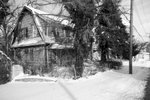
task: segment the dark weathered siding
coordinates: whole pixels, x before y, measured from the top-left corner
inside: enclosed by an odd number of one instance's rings
[[[21,30],[25,28],[27,29],[27,37],[25,38],[30,38],[39,36],[39,34],[36,27],[35,23],[31,14],[29,13],[25,13],[25,14],[20,22],[21,25],[19,31],[20,36],[22,34],[23,35],[24,34]],[[24,39],[24,35],[23,38],[21,39]]]
[[[45,53],[44,55],[45,51],[44,53],[44,47],[40,46],[42,47],[36,47],[26,48],[21,50],[21,61],[24,62],[25,66],[23,67],[27,67],[33,69],[38,69],[36,68],[40,69],[38,68],[45,66],[45,57],[44,59]]]

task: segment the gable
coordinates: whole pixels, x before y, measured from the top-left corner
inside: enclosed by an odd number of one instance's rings
[[[67,40],[63,37],[66,36],[71,36],[69,35],[65,35],[69,33],[65,31],[64,31],[63,27],[67,25],[70,25],[70,21],[58,16],[50,15],[42,11],[37,10],[31,7],[25,6],[22,11],[18,19],[18,21],[16,26],[13,32],[14,32],[14,38],[12,43],[12,47],[21,47],[28,46],[39,45],[55,43],[58,41],[56,40],[62,40],[58,42],[61,43],[61,41]],[[35,40],[37,41],[31,42],[32,39]],[[56,38],[59,37],[61,38]],[[28,43],[25,43],[26,42]]]
[[[32,15],[28,13],[25,13],[24,17],[22,19],[19,23],[19,27],[20,27],[19,31],[23,30],[24,31],[23,29],[26,29],[28,34],[27,33],[27,38],[29,38],[38,37],[39,35],[39,31],[38,33],[37,28],[33,19]],[[25,34],[21,32],[20,34]]]
[[[31,43],[33,46],[33,43],[35,43],[35,41],[32,43],[30,42],[27,41],[31,41],[31,37],[32,39],[36,38],[35,40],[37,41],[36,43],[41,42],[39,41],[43,41],[42,40],[40,36],[40,34],[38,30],[38,29],[34,20],[34,18],[32,14],[32,13],[25,9],[25,10],[22,11],[20,16],[19,16],[17,24],[13,32],[14,34],[14,39],[12,43],[12,47],[19,47],[20,45],[29,46],[30,44]],[[24,42],[26,41],[27,43]]]

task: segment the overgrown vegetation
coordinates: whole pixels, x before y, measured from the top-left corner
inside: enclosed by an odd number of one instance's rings
[[[10,13],[9,10],[10,10],[9,8],[8,1],[10,0],[0,0],[0,84],[3,84],[8,82],[9,80],[10,82],[11,73],[10,75],[11,66],[11,62],[10,58],[2,51],[6,51],[5,47],[6,48],[7,47],[6,43],[8,39],[9,38],[4,37],[6,36],[6,33],[4,33],[4,27],[2,27],[6,24],[5,21],[7,17]]]
[[[0,52],[0,84],[4,84],[10,81],[11,79],[11,68],[12,62],[10,58],[5,54],[1,51]]]
[[[133,52],[132,56],[135,57],[136,55],[140,53],[140,51],[144,49],[146,44],[147,43],[139,43],[134,40],[133,43],[132,54]],[[122,56],[123,59],[128,60],[129,60],[129,43],[127,44],[125,49],[123,49]]]

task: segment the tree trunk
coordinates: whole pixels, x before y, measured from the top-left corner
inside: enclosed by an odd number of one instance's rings
[[[75,76],[76,74],[75,79],[78,77],[82,77],[83,69],[83,64],[84,58],[83,49],[84,49],[82,45],[82,40],[79,39],[81,39],[81,35],[80,35],[82,33],[81,32],[77,32],[76,34],[75,45],[74,43],[76,57],[75,60],[75,69],[76,71]],[[79,33],[80,33],[79,35],[78,33]]]
[[[9,43],[8,38],[7,27],[6,29],[7,26],[4,22],[3,26],[4,32],[5,44],[6,55],[10,55],[8,53],[8,41]]]
[[[101,49],[101,60],[102,62],[106,62],[107,59],[106,56],[107,55],[106,50],[104,46],[102,46]]]
[[[81,47],[80,49],[81,46],[78,46],[76,50],[76,58],[75,65],[76,75],[76,79],[78,77],[82,77],[83,69],[83,62],[84,60],[82,55],[83,55],[81,51]],[[80,44],[79,43],[79,45],[80,45]]]

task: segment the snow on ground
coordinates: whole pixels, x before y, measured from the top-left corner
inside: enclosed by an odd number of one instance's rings
[[[137,63],[132,64],[134,65],[133,69],[134,71],[133,75],[129,75],[128,72],[128,63],[124,62],[124,67],[120,70],[114,71],[112,70],[104,72],[100,72],[93,76],[87,77],[89,78],[82,78],[78,80],[75,80],[65,81],[59,78],[57,82],[11,82],[7,84],[3,85],[0,85],[0,100],[140,100],[143,98],[144,94],[144,90],[146,83],[145,79],[148,75],[149,71],[148,68],[143,67],[145,63],[140,66],[135,66]]]
[[[133,74],[131,76],[139,80],[146,80],[148,78],[150,71],[149,73],[150,69],[149,71],[150,65],[150,61],[144,61],[140,62],[133,62],[132,65],[133,66],[132,71]],[[128,61],[124,61],[123,64],[124,67],[122,69],[115,71],[117,72],[125,74],[128,74],[129,72],[129,62]]]

